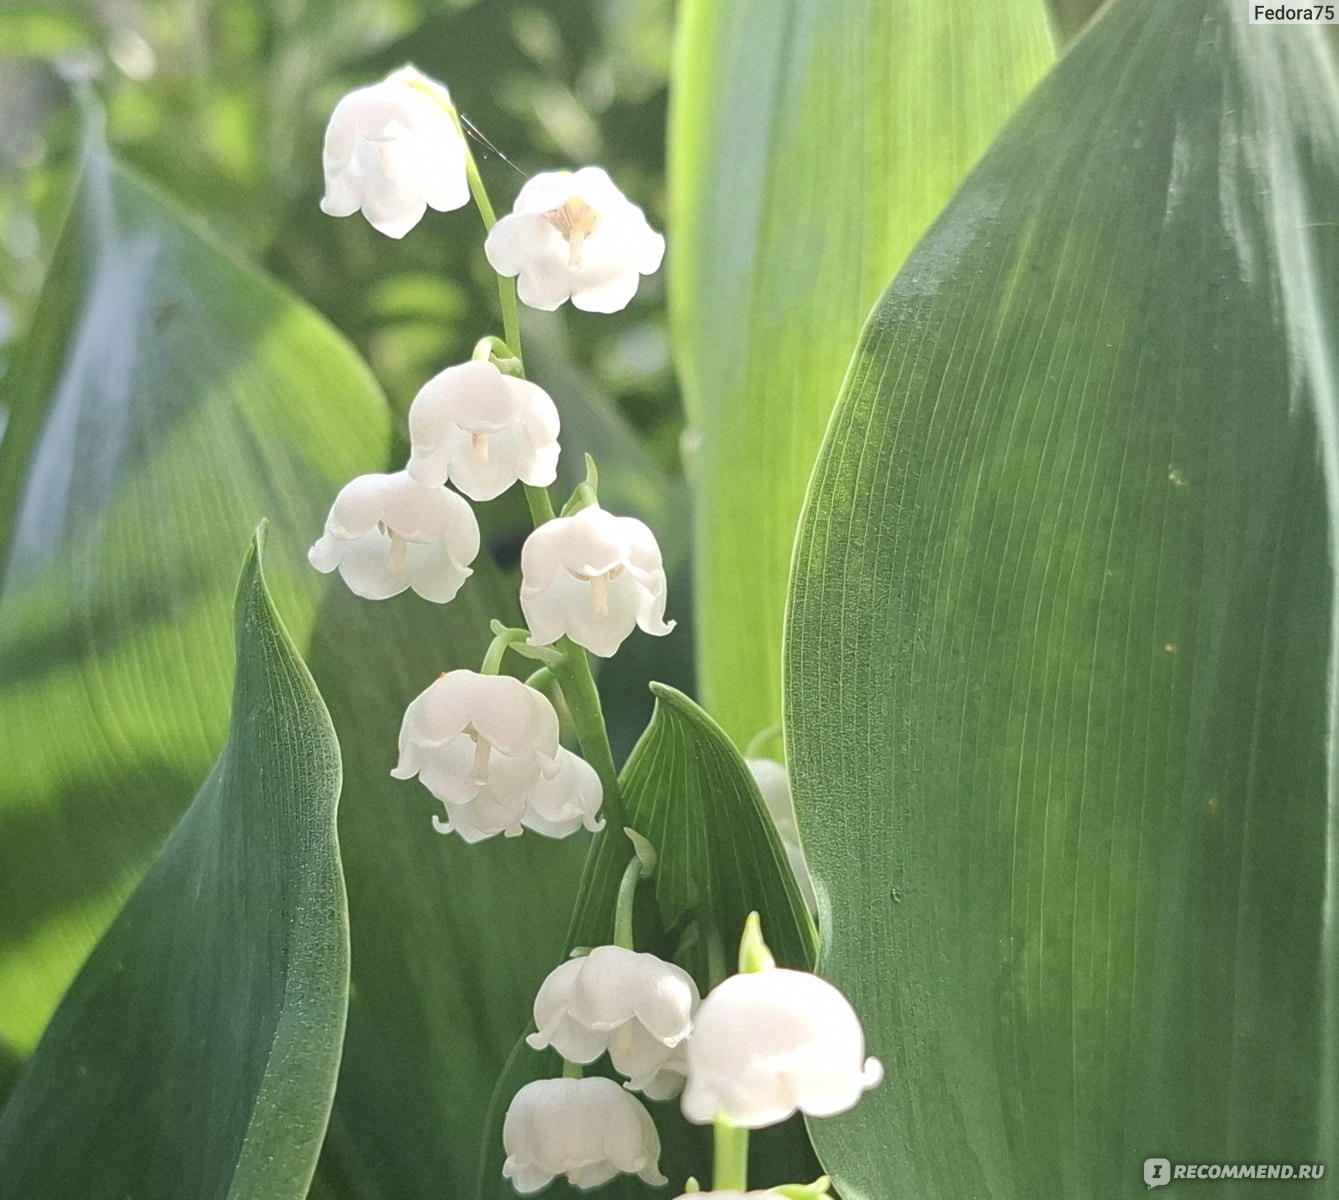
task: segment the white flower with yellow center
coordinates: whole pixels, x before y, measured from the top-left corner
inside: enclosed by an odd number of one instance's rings
[[[720,1115],[745,1128],[759,1128],[783,1121],[798,1109],[811,1117],[831,1116],[853,1107],[863,1092],[879,1084],[884,1073],[878,1059],[866,1058],[862,1026],[849,1001],[832,985],[813,974],[774,967],[728,977],[702,1001],[687,1050],[688,1077],[680,1108],[690,1121],[706,1125]]]
[[[324,144],[325,193],[320,206],[331,216],[345,217],[361,209],[372,227],[393,238],[401,238],[419,222],[429,207],[442,212],[462,207],[471,200],[466,173],[467,146],[450,112],[451,98],[443,86],[407,66],[392,73],[382,82],[350,92],[339,101],[330,118]]]
[[[607,313],[622,310],[636,293],[640,276],[654,273],[661,265],[665,247],[664,237],[651,229],[641,209],[629,201],[601,168],[586,167],[574,172],[552,172],[535,175],[522,187],[511,213],[501,218],[486,238],[485,253],[491,265],[501,275],[518,277],[518,296],[526,305],[543,310],[555,310],[570,298],[578,309]]]
[[[591,1063],[607,1050],[615,1070],[629,1078],[628,1087],[656,1100],[669,1099],[682,1089],[685,1067],[683,1047],[689,1035],[699,998],[696,984],[686,971],[653,955],[611,945],[596,947],[588,955],[567,961],[550,973],[540,988],[533,1007],[537,1032],[526,1041],[536,1050],[552,1045],[569,1062]]]
[[[657,637],[671,633],[675,622],[665,622],[666,581],[660,549],[650,529],[636,518],[618,517],[592,504],[569,517],[558,517],[539,526],[527,539],[521,552],[522,580],[520,599],[533,644],[548,645],[565,635],[597,656],[611,657],[636,626]]]
[[[336,497],[326,521],[323,536],[311,547],[308,557],[313,566],[325,574],[338,569],[346,584],[358,595],[368,599],[387,599],[411,588],[423,598],[440,603],[451,601],[472,572],[469,566],[480,550],[480,531],[472,510],[466,500],[442,487],[428,487],[414,481],[404,472],[360,476],[345,486]]]
[[[474,501],[492,500],[517,481],[544,488],[555,481],[559,450],[559,413],[545,390],[528,381],[503,374],[489,361],[470,361],[443,370],[420,389],[411,406],[408,421],[413,452],[406,469],[411,476],[424,484],[440,484],[448,480]]]
[[[558,715],[544,695],[513,678],[459,670],[443,674],[407,707],[400,734],[398,763],[391,774],[403,780],[416,776],[446,808],[448,820],[433,819],[438,832],[455,832],[469,843],[502,833],[517,837],[526,826],[551,836],[565,836],[581,827],[600,828],[594,817],[602,798],[593,769],[558,745]]]
[[[633,1096],[609,1079],[592,1077],[579,1079],[551,1079],[528,1083],[516,1093],[504,1119],[503,1140],[507,1156],[502,1171],[518,1193],[527,1195],[547,1186],[557,1175],[564,1175],[573,1186],[586,1189],[600,1186],[621,1173],[637,1174],[648,1186],[663,1186],[668,1180],[658,1170],[660,1144],[657,1130],[648,1112]]]

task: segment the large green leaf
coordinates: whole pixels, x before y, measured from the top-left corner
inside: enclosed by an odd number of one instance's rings
[[[1045,0],[686,0],[682,7],[671,124],[672,245],[670,301],[680,371],[697,448],[695,570],[702,693],[707,706],[740,745],[781,721],[782,622],[791,552],[807,481],[853,346],[868,310],[912,246],[1051,58]]]
[[[296,1200],[306,1195],[329,1116],[345,1024],[349,975],[348,921],[335,824],[341,777],[339,750],[329,716],[267,593],[261,569],[261,532],[248,555],[236,599],[236,668],[229,737],[212,773],[163,850],[71,986],[0,1119],[0,1176],[5,1194],[32,1200],[120,1200],[124,1196]]]
[[[675,960],[694,976],[703,994],[725,973],[733,972],[736,947],[748,913],[759,911],[768,942],[781,964],[808,970],[816,952],[815,930],[757,786],[739,754],[709,714],[673,687],[651,684],[656,700],[653,718],[620,774],[626,825],[649,840],[657,854],[654,880],[641,884],[635,908],[637,949]],[[607,944],[612,940],[616,897],[633,848],[622,830],[610,826],[594,839],[568,937],[568,950]],[[657,1194],[636,1178],[624,1177],[599,1194],[613,1200],[639,1200],[653,1194],[675,1195],[690,1173],[705,1181],[710,1178],[710,1149],[706,1131],[687,1126],[675,1103],[649,1105],[662,1135],[661,1169],[671,1183]],[[521,1041],[494,1095],[478,1192],[479,1199],[507,1200],[515,1193],[502,1176],[501,1125],[508,1104],[524,1082],[556,1074],[561,1062],[553,1051],[538,1054]],[[793,1125],[778,1139],[764,1134],[755,1147],[760,1183],[783,1182],[814,1173],[802,1127]],[[556,1200],[582,1195],[559,1179],[550,1193]]]
[[[1016,117],[896,278],[866,328],[815,474],[796,556],[787,645],[787,725],[801,826],[823,901],[824,970],[852,995],[890,1079],[851,1114],[811,1128],[846,1200],[1134,1196],[1146,1155],[1193,1162],[1338,1162],[1336,890],[1338,733],[1339,347],[1339,83],[1316,30],[1254,27],[1234,0],[1118,0],[1082,37]],[[1167,1197],[1226,1194],[1199,1182],[1166,1188]]]
[[[546,966],[560,950],[584,848],[535,838],[471,848],[432,832],[427,791],[389,779],[403,707],[443,669],[478,665],[491,615],[512,619],[515,597],[485,560],[451,606],[433,606],[411,595],[372,605],[310,569],[304,556],[338,487],[357,474],[398,465],[391,417],[365,366],[323,320],[230,254],[95,146],[59,247],[22,363],[4,382],[13,417],[0,451],[0,524],[14,529],[0,609],[0,1038],[29,1053],[65,986],[160,847],[215,758],[227,729],[229,647],[225,632],[238,562],[259,517],[273,520],[267,572],[277,602],[322,691],[343,744],[345,790],[339,823],[352,920],[353,996],[331,1150],[344,1177],[381,1177],[389,1195],[436,1197],[454,1177],[473,1183],[486,1101]]]

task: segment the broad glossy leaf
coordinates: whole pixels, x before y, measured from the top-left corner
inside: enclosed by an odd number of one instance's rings
[[[801,825],[825,907],[823,970],[852,995],[889,1079],[851,1114],[810,1127],[845,1200],[1130,1196],[1141,1187],[1141,1160],[1335,1163],[1338,1017],[1333,875],[1339,841],[1336,542],[1339,537],[1339,236],[1339,83],[1316,30],[1249,26],[1245,7],[1225,0],[1117,0],[1087,31],[1017,115],[892,283],[865,331],[817,468],[797,550],[787,646],[788,735]],[[1197,1183],[1166,1188],[1167,1197],[1237,1193]]]
[[[398,466],[392,419],[365,366],[326,322],[220,247],[154,191],[93,149],[21,364],[4,382],[14,417],[0,449],[0,522],[15,531],[0,606],[0,1001],[0,1035],[27,1054],[70,978],[150,862],[208,770],[226,733],[230,652],[226,631],[238,562],[259,517],[273,521],[267,573],[277,602],[320,687],[342,741],[345,787],[340,822],[353,935],[353,995],[336,1124],[348,1172],[371,1160],[391,1195],[436,1197],[456,1173],[472,1185],[486,1101],[545,966],[560,949],[584,847],[535,839],[469,848],[431,830],[432,797],[418,785],[389,779],[403,707],[444,668],[478,665],[492,615],[511,619],[516,597],[484,560],[454,603],[436,607],[409,595],[372,605],[310,569],[304,556],[337,489],[356,474]]]
[[[620,774],[627,826],[648,839],[658,854],[654,879],[640,885],[635,909],[637,948],[677,961],[694,976],[703,994],[724,975],[733,972],[739,938],[749,912],[760,912],[767,941],[781,964],[807,970],[816,952],[815,931],[753,777],[719,726],[692,700],[664,684],[651,684],[657,702],[653,718]],[[607,944],[612,940],[616,893],[633,850],[625,834],[611,825],[594,838],[568,938],[569,949]],[[690,1173],[705,1181],[710,1179],[710,1146],[706,1131],[687,1126],[674,1102],[650,1105],[662,1137],[661,1169],[671,1184],[658,1193],[636,1179],[624,1177],[599,1194],[614,1200],[676,1194]],[[526,1081],[556,1074],[560,1061],[554,1051],[534,1052],[523,1042],[518,1045],[494,1096],[478,1196],[506,1200],[515,1193],[502,1178],[501,1123],[510,1099]],[[796,1125],[774,1140],[762,1134],[754,1153],[760,1169],[781,1173],[759,1181],[759,1186],[815,1174],[802,1128]],[[560,1180],[553,1185],[553,1197],[581,1196]]]
[[[740,746],[780,721],[782,620],[795,531],[810,472],[853,346],[870,307],[918,238],[1051,58],[1045,0],[734,0],[687,0],[682,6],[671,127],[672,240],[670,298],[679,366],[696,447],[695,572],[703,701]]]
[[[0,1176],[5,1194],[32,1200],[120,1200],[124,1196],[296,1200],[306,1195],[329,1117],[345,1024],[349,975],[348,920],[335,825],[341,777],[338,745],[326,708],[267,594],[261,567],[261,531],[247,556],[237,596],[235,623],[236,669],[228,740],[210,776],[155,862],[75,979],[0,1118]]]

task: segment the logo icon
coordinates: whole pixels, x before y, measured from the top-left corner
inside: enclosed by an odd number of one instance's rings
[[[1144,1161],[1143,1170],[1143,1181],[1149,1189],[1167,1185],[1171,1180],[1171,1164],[1167,1158],[1149,1158]]]

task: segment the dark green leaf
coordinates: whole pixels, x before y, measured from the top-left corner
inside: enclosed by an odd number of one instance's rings
[[[967,171],[1051,59],[1045,0],[686,0],[682,7],[671,129],[672,242],[670,294],[675,343],[696,452],[695,572],[703,701],[740,746],[781,721],[782,618],[796,525],[813,463],[859,329],[875,299]]]
[[[1339,833],[1335,544],[1339,533],[1339,84],[1316,29],[1253,27],[1235,0],[1120,0],[1099,17],[1015,118],[892,283],[865,332],[818,464],[797,550],[788,630],[787,721],[800,822],[824,904],[824,969],[854,1000],[889,1079],[851,1114],[810,1127],[845,1200],[1133,1196],[1145,1156],[1208,1162],[1337,1162],[1339,1034],[1333,879]],[[1196,1183],[1163,1195],[1238,1194]]]
[[[435,802],[422,787],[389,779],[404,706],[443,669],[478,665],[492,616],[514,619],[515,595],[482,558],[458,600],[442,608],[409,595],[374,605],[310,569],[304,557],[338,488],[357,474],[399,466],[391,417],[364,364],[324,321],[217,245],[159,195],[93,149],[21,363],[5,383],[14,418],[0,450],[0,521],[15,528],[0,614],[0,1035],[28,1054],[65,986],[155,854],[209,768],[227,730],[229,647],[225,633],[237,562],[259,517],[272,518],[267,578],[342,736],[345,787],[340,826],[352,922],[354,986],[336,1122],[349,1171],[363,1161],[397,1198],[436,1197],[454,1179],[472,1187],[486,1101],[546,968],[560,949],[582,862],[580,838],[560,846],[538,838],[472,848],[432,832]]]
[[[657,702],[652,721],[620,774],[627,825],[649,840],[658,855],[654,880],[641,884],[635,912],[637,948],[677,961],[694,975],[703,994],[725,974],[734,972],[737,946],[748,913],[759,911],[768,942],[780,964],[805,969],[811,966],[816,948],[815,931],[753,777],[719,726],[693,701],[668,685],[651,684]],[[568,938],[569,949],[607,944],[612,940],[615,903],[621,877],[634,851],[625,833],[611,826],[595,837]],[[671,1185],[657,1194],[639,1180],[625,1176],[600,1195],[616,1200],[678,1193],[690,1173],[707,1182],[711,1175],[707,1131],[689,1127],[673,1103],[649,1104],[663,1138],[661,1168]],[[478,1196],[503,1200],[515,1194],[502,1178],[501,1123],[510,1099],[525,1082],[557,1073],[560,1061],[554,1052],[538,1053],[519,1043],[494,1095]],[[758,1185],[796,1178],[814,1170],[802,1128],[793,1125],[775,1140],[760,1139]],[[554,1200],[581,1195],[559,1180],[551,1189]],[[780,1172],[773,1178],[761,1178],[764,1171]]]
[[[236,606],[236,671],[229,738],[213,772],[141,883],[74,981],[0,1118],[0,1175],[6,1194],[30,1200],[120,1200],[125,1196],[297,1200],[306,1195],[329,1116],[345,1023],[349,970],[348,921],[335,827],[340,781],[339,750],[328,714],[264,588],[258,535],[244,568]]]

